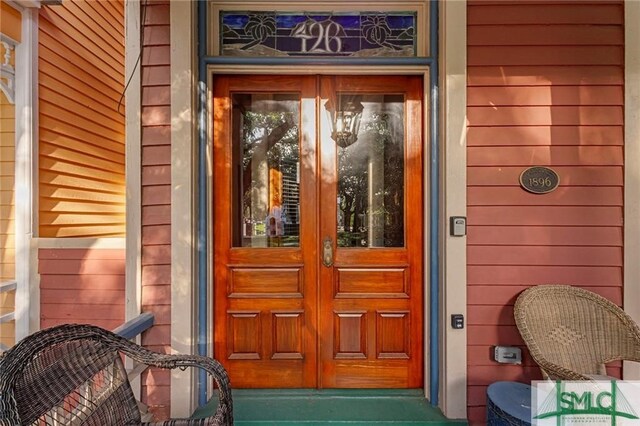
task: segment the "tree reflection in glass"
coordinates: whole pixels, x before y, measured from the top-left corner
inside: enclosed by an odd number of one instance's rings
[[[404,100],[402,95],[362,95],[362,102],[364,109],[358,140],[353,144],[345,148],[337,147],[338,175],[337,202],[338,226],[338,247],[404,247]]]
[[[234,94],[232,98],[233,106],[232,124],[233,132],[233,246],[238,247],[272,247],[299,246],[299,143],[300,101],[298,95],[286,94]]]

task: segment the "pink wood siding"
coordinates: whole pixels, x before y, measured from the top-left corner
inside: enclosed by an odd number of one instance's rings
[[[143,311],[154,312],[156,325],[142,336],[142,343],[151,349],[160,352],[170,352],[170,301],[171,267],[170,263],[171,225],[170,219],[171,201],[170,102],[170,78],[169,1],[151,1],[140,16],[145,16],[142,63],[142,297]],[[170,372],[153,369],[143,374],[142,398],[158,419],[168,418],[170,408]]]
[[[539,1],[533,2],[468,0],[468,169],[468,415],[472,425],[485,422],[487,384],[501,380],[529,381],[540,377],[539,369],[525,351],[523,366],[500,365],[491,360],[491,347],[497,345],[524,345],[514,324],[513,304],[519,292],[532,285],[557,283],[582,286],[622,304],[623,218],[623,1]],[[535,164],[554,168],[560,176],[560,188],[546,195],[531,195],[519,187],[518,178],[522,170]],[[610,373],[620,375],[620,364],[615,364]]]
[[[125,249],[40,249],[38,253],[38,271],[40,276],[41,324],[43,328],[65,323],[82,323],[93,324],[111,330],[124,322],[125,296]]]

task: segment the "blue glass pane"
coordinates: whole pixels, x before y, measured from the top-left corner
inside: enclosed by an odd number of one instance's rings
[[[341,13],[311,12],[280,13],[276,12],[249,12],[223,11],[220,16],[221,24],[221,56],[328,56],[416,56],[416,12],[399,12],[389,13],[367,12]]]

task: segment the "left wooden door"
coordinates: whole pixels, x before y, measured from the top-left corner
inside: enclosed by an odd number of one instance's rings
[[[317,211],[316,76],[266,76],[216,76],[214,80],[213,161],[215,173],[213,191],[214,242],[215,354],[229,370],[234,387],[317,387],[317,273]]]

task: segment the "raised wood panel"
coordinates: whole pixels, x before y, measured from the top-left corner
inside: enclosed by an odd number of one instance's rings
[[[572,186],[582,186],[591,188],[598,187],[622,187],[623,183],[623,166],[554,166],[553,168],[558,174],[561,181],[561,185],[565,187]],[[498,166],[483,166],[479,167],[469,167],[467,170],[467,183],[469,187],[511,186],[516,187],[520,187],[519,177],[523,170],[523,167],[508,166],[510,167]]]
[[[228,297],[233,298],[253,297],[260,298],[301,298],[303,295],[303,268],[237,268],[231,267],[230,270],[229,290]]]
[[[333,317],[334,327],[334,359],[367,359],[367,312],[335,312]]]
[[[624,39],[624,31],[621,25],[602,25],[598,26],[590,24],[573,25],[561,24],[543,26],[539,25],[522,25],[498,24],[496,25],[484,25],[480,26],[470,25],[467,32],[469,46],[500,46],[517,45],[521,46],[542,45],[554,46],[563,45],[623,45]]]
[[[409,287],[407,273],[406,269],[395,269],[385,268],[373,269],[337,268],[335,288],[335,298],[409,298]]]
[[[398,311],[394,312],[376,312],[376,354],[379,359],[410,359],[410,342],[411,338],[410,333],[410,316],[408,311]]]
[[[124,182],[124,123],[123,106],[118,111],[118,102],[124,86],[124,18],[106,20],[104,13],[108,10],[124,9],[122,1],[98,5],[70,2],[56,8],[45,9],[40,13],[39,30],[39,133],[40,137],[39,154],[40,237],[124,236],[125,211]]]
[[[288,311],[286,312],[272,312],[272,348],[271,359],[304,359],[304,344],[303,340],[304,322],[304,318],[303,311]]]
[[[565,85],[620,85],[624,83],[624,75],[620,66],[587,65],[583,66],[555,66],[524,65],[520,66],[470,66],[467,70],[468,86],[534,86]]]
[[[617,106],[623,105],[624,90],[622,86],[505,86],[503,87],[470,87],[467,91],[467,105],[472,106],[559,106],[565,105],[578,106],[612,105]]]
[[[508,206],[512,205],[525,206],[558,206],[562,205],[571,206],[623,206],[623,192],[622,187],[567,187],[561,186],[552,192],[544,195],[530,193],[518,187],[469,187],[467,191],[467,201],[469,206]],[[559,181],[564,184],[562,175]]]
[[[467,241],[469,246],[480,245],[488,245],[495,246],[499,245],[516,246],[568,246],[602,246],[623,247],[623,229],[619,227],[553,226],[467,226]]]
[[[241,359],[251,359],[256,360],[261,359],[262,337],[262,325],[260,312],[256,312],[228,311],[227,316],[228,332],[227,336],[228,358],[236,360]]]
[[[622,285],[622,271],[620,267],[600,266],[569,266],[527,265],[515,267],[508,265],[468,265],[467,272],[469,285],[528,285],[555,284],[562,284],[582,286],[609,286],[618,287]]]
[[[509,208],[492,206],[469,206],[468,211],[468,225],[483,225],[496,226],[503,225],[561,226],[622,226],[623,220],[623,212],[621,207],[595,207],[551,206],[510,206]]]

